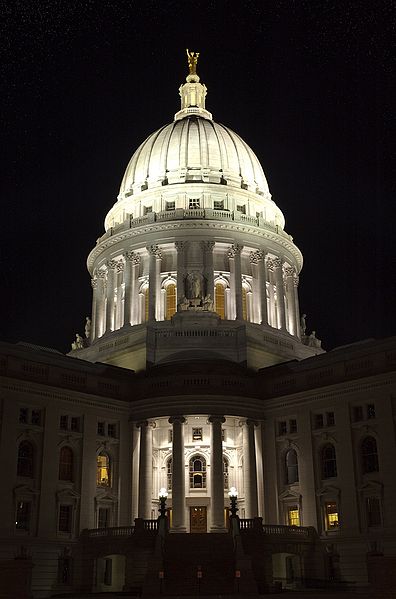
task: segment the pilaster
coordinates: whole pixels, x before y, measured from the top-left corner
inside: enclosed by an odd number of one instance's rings
[[[172,436],[172,530],[175,532],[186,532],[185,513],[186,509],[185,504],[185,471],[184,448],[184,434],[183,425],[186,421],[183,416],[174,416],[169,418],[169,422],[172,426],[173,435]]]
[[[224,517],[224,485],[223,462],[222,433],[222,424],[226,421],[223,416],[213,415],[208,418],[211,425],[211,502],[211,532],[225,532]]]

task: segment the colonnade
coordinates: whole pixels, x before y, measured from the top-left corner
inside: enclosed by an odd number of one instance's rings
[[[225,505],[224,488],[222,426],[225,421],[224,415],[210,415],[208,421],[211,426],[210,459],[210,532],[224,531],[224,511]],[[172,426],[172,529],[176,532],[183,532],[187,531],[186,522],[185,456],[184,433],[184,425],[186,418],[180,415],[170,417],[168,421]],[[140,430],[139,453],[138,494],[138,517],[145,519],[151,518],[153,498],[152,455],[153,436],[152,438],[153,424],[149,421],[145,420],[137,423],[136,427]],[[252,518],[258,515],[258,491],[255,437],[255,428],[258,424],[255,420],[248,419],[243,422],[243,434],[242,438],[244,501],[245,517]]]
[[[158,245],[148,245],[142,253],[130,251],[124,253],[121,259],[108,261],[105,269],[96,270],[92,281],[93,295],[91,341],[123,326],[136,325],[148,318],[149,321],[163,320],[164,312],[161,308],[161,280],[162,252]],[[270,325],[300,338],[298,292],[299,278],[295,268],[279,257],[269,256],[262,249],[250,251],[244,258],[248,257],[254,289],[252,312],[250,319],[254,323]],[[241,244],[232,244],[227,251],[229,274],[229,294],[227,320],[243,319],[243,288],[242,255],[244,248]],[[215,241],[201,241],[202,263],[202,274],[206,283],[206,291],[213,299],[215,282],[213,254]],[[175,241],[177,260],[176,281],[184,281],[189,269],[186,251],[190,241]],[[145,255],[148,268],[148,314],[142,314],[140,265]],[[177,284],[177,304],[185,293],[184,284]]]

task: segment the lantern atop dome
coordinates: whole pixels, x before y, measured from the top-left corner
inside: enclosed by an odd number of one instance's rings
[[[179,92],[181,99],[181,110],[175,114],[175,120],[179,120],[192,115],[196,115],[207,119],[212,120],[212,114],[205,109],[205,100],[207,92],[207,89],[205,85],[200,83],[200,79],[196,72],[199,52],[191,52],[186,48],[187,57],[188,61],[189,73],[186,78],[186,83],[180,86]]]

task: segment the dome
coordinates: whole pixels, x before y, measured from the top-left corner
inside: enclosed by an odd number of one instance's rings
[[[236,187],[247,189],[259,194],[268,195],[269,189],[263,170],[257,157],[249,146],[232,129],[196,114],[189,114],[161,128],[149,136],[134,153],[128,165],[121,184],[119,200],[148,188],[174,183],[199,181],[230,185]]]

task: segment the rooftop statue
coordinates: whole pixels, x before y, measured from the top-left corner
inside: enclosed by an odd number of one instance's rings
[[[196,70],[199,54],[199,52],[190,52],[187,48],[186,51],[188,59],[189,73],[191,75],[196,75]]]

